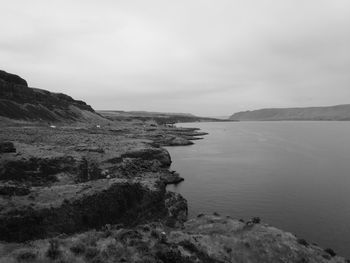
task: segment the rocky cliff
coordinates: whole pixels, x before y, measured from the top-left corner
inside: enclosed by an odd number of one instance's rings
[[[239,112],[234,114],[230,117],[231,120],[248,121],[267,121],[290,120],[350,120],[350,104],[348,105],[340,105],[325,107],[317,107],[295,108],[273,108],[250,111]]]
[[[13,119],[39,121],[48,121],[52,122],[61,121],[67,121],[86,120],[90,118],[101,118],[92,108],[83,101],[75,100],[69,96],[61,93],[53,93],[45,90],[28,87],[27,82],[19,76],[2,71],[0,71],[0,116]]]

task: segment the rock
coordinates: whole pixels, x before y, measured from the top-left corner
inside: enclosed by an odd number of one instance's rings
[[[92,120],[107,121],[103,117],[99,115],[88,105],[84,101],[76,100],[67,95],[58,93],[54,93],[44,90],[27,87],[27,82],[23,79],[16,75],[0,71],[0,116],[7,117],[7,118],[25,120],[45,121],[56,122],[61,121],[69,122],[77,120]]]
[[[169,145],[170,146],[184,146],[191,145],[194,143],[189,140],[182,137],[178,137],[178,136],[170,140]]]
[[[326,248],[324,251],[328,253],[331,257],[335,257],[336,255],[335,251],[334,250],[330,248]]]
[[[115,224],[122,223],[128,225],[143,222],[150,219],[155,220],[162,217],[167,214],[176,219],[181,213],[181,209],[174,198],[169,200],[168,204],[172,212],[167,212],[164,202],[165,196],[165,187],[156,180],[149,179],[146,181],[138,180],[108,179],[103,179],[81,184],[59,186],[55,186],[48,188],[39,188],[32,191],[33,198],[31,207],[26,201],[25,197],[16,197],[16,199],[5,199],[0,197],[0,204],[3,208],[0,212],[0,239],[7,241],[23,241],[54,236],[60,233],[64,233],[68,234],[89,229],[103,226],[107,224]]]
[[[0,79],[4,80],[5,81],[10,83],[19,85],[23,86],[28,87],[27,81],[17,75],[5,72],[6,71],[0,70]]]
[[[184,181],[184,177],[183,179],[178,173],[167,172],[163,172],[160,177],[163,182],[165,182],[165,184],[177,184],[183,181]]]
[[[252,218],[248,221],[246,223],[247,226],[250,226],[255,224],[259,224],[261,221],[262,220],[258,217],[254,217]]]
[[[16,148],[15,148],[13,143],[11,142],[0,142],[0,153],[11,153],[16,152]]]
[[[166,225],[170,227],[181,227],[188,217],[188,211],[187,200],[177,193],[168,191],[165,196],[165,207],[167,207],[167,212]]]
[[[142,149],[132,150],[127,152],[121,155],[122,158],[140,158],[144,160],[157,160],[161,163],[161,167],[169,167],[171,163],[171,158],[169,153],[166,149],[160,148],[140,148]]]

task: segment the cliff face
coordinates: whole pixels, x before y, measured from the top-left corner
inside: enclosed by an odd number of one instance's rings
[[[0,71],[0,116],[6,117],[8,118],[22,120],[45,121],[72,121],[82,119],[86,116],[94,116],[98,118],[101,118],[92,108],[83,101],[75,100],[67,95],[59,93],[54,93],[44,90],[32,88],[28,87],[27,82],[23,79],[16,75],[8,73],[4,71]]]
[[[327,107],[318,107],[296,108],[274,108],[240,112],[234,114],[229,118],[233,120],[248,121],[266,121],[289,120],[350,120],[350,104],[348,105],[339,105]]]

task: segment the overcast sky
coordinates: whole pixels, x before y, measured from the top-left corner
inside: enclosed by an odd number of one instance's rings
[[[267,107],[311,106],[350,103],[350,0],[344,0],[161,0],[14,0],[1,0],[0,31],[0,69],[21,75],[28,81],[30,86],[64,93],[85,101],[96,109],[141,110],[175,112],[188,112],[205,116],[229,115],[237,111]]]

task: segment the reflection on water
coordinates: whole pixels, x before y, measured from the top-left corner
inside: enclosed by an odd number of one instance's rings
[[[350,122],[238,122],[226,123],[187,123],[178,126],[197,127],[210,134],[193,146],[177,147],[167,147],[173,159],[173,169],[179,172],[186,180],[177,186],[170,186],[169,190],[180,192],[188,201],[191,217],[203,212],[210,213],[215,211],[225,215],[247,219],[253,216],[259,216],[265,222],[291,232],[310,241],[315,242],[324,247],[332,247],[344,256],[350,257]]]

